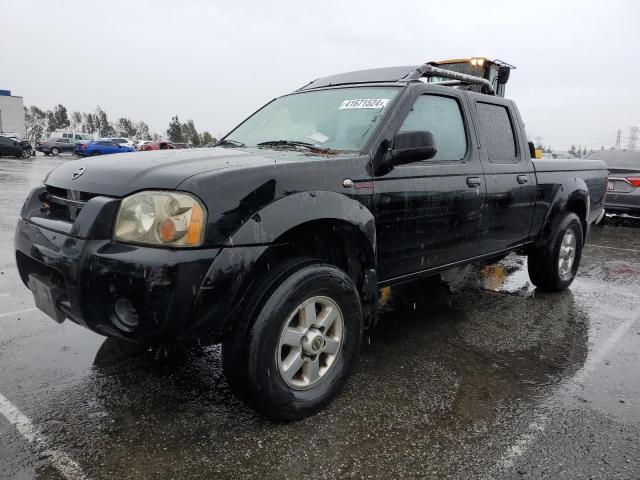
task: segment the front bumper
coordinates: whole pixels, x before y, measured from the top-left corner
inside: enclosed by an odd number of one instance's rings
[[[110,238],[111,225],[119,200],[106,197],[94,197],[86,203],[73,223],[48,218],[40,200],[44,188],[38,188],[33,191],[27,200],[15,232],[16,261],[23,283],[33,289],[32,276],[48,284],[57,292],[55,300],[56,315],[49,314],[59,320],[67,318],[100,334],[140,341],[164,341],[176,339],[201,325],[197,311],[203,310],[201,291],[207,277],[212,275],[211,265],[220,252],[221,248],[189,249],[165,249],[115,243]],[[115,304],[120,299],[126,299],[134,308],[139,320],[137,327],[129,330],[120,328],[123,323],[115,321]],[[211,299],[210,287],[206,298]]]
[[[30,275],[36,275],[61,289],[62,295],[56,299],[56,308],[60,310],[59,314],[100,334],[142,341],[164,341],[174,339],[187,332],[201,285],[219,249],[181,251],[150,248],[115,243],[108,239],[78,239],[40,226],[20,218],[15,235],[16,261],[23,282],[29,287]],[[132,332],[118,328],[119,323],[115,319],[115,302],[123,297],[134,306],[140,324]]]

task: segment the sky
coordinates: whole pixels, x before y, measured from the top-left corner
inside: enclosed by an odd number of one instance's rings
[[[172,115],[194,120],[197,130],[223,134],[270,99],[289,92],[318,77],[353,70],[400,65],[415,65],[434,60],[476,56],[501,59],[517,66],[508,83],[506,96],[516,101],[530,137],[542,137],[542,144],[564,151],[572,144],[596,148],[613,146],[618,128],[622,129],[624,147],[629,126],[640,126],[640,0],[579,1],[403,0],[388,1],[330,0],[316,1],[114,0],[99,2],[68,0],[0,0],[0,87],[24,98],[24,104],[49,109],[61,103],[70,111],[93,111],[99,104],[113,121],[122,116],[147,122],[151,130],[164,134]]]

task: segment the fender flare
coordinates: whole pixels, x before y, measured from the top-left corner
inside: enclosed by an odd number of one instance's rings
[[[241,245],[261,245],[273,243],[286,232],[304,223],[316,220],[343,220],[357,227],[364,235],[370,243],[375,256],[376,248],[376,242],[375,219],[371,211],[366,208],[363,204],[345,195],[329,191],[312,191],[292,194],[270,203],[254,214],[230,236],[225,243],[226,247]]]
[[[347,222],[359,230],[370,244],[374,263],[376,246],[375,221],[372,212],[360,203],[344,195],[327,191],[318,191],[293,194],[271,203],[255,213],[228,238],[220,252],[212,262],[198,290],[196,304],[197,310],[195,315],[196,321],[190,326],[194,329],[212,327],[215,332],[214,336],[221,337],[233,327],[237,313],[241,311],[244,298],[255,280],[262,261],[270,256],[279,246],[277,242],[278,238],[295,227],[316,220],[334,219]],[[364,313],[370,317],[368,325],[372,326],[376,323],[377,285],[374,268],[364,271],[365,288],[368,294],[363,300],[371,311]],[[207,300],[211,296],[219,300],[212,303]],[[221,288],[222,294],[216,293]]]
[[[546,214],[540,234],[536,243],[536,247],[545,247],[551,238],[555,227],[558,221],[567,210],[568,206],[576,201],[583,203],[586,215],[583,221],[583,234],[586,239],[586,228],[589,216],[590,203],[589,196],[589,191],[587,186],[583,179],[575,177],[566,180],[559,187],[550,203],[550,206]]]

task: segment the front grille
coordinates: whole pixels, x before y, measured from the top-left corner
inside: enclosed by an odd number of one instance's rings
[[[59,188],[46,185],[46,189],[43,200],[46,201],[50,208],[50,216],[57,219],[73,223],[87,201],[95,196],[94,194],[73,190]]]

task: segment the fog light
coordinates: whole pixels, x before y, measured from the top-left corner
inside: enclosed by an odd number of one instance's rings
[[[136,309],[130,301],[121,297],[115,300],[113,308],[112,322],[117,328],[126,332],[132,332],[139,326],[139,318]]]

